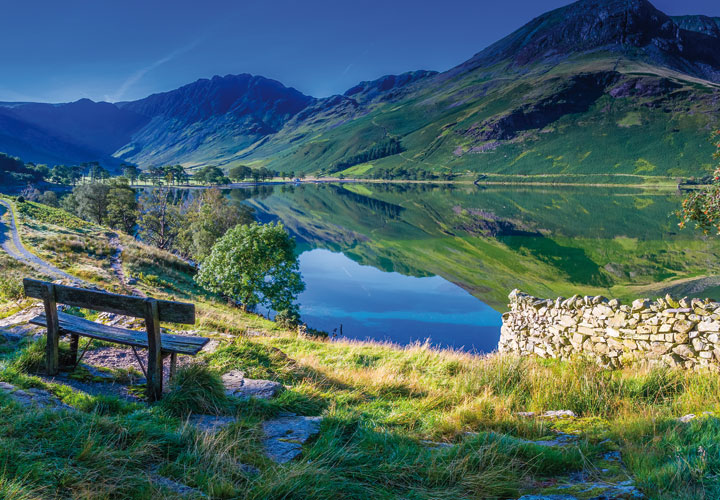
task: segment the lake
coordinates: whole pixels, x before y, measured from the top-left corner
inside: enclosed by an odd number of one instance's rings
[[[495,348],[508,293],[514,288],[542,297],[601,294],[627,301],[642,296],[712,296],[720,292],[720,245],[716,238],[705,237],[691,230],[679,230],[673,212],[679,205],[682,197],[670,191],[623,188],[474,186],[470,185],[372,184],[343,183],[264,186],[229,191],[229,198],[252,207],[261,222],[281,220],[298,242],[299,263],[308,289],[299,297],[302,318],[309,326],[349,338],[381,340],[405,344],[428,340],[434,345],[487,353]]]

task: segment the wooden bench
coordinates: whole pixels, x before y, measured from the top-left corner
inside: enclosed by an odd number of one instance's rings
[[[33,318],[30,323],[47,327],[46,367],[48,375],[56,375],[59,370],[58,344],[60,335],[66,334],[70,336],[71,359],[75,365],[82,359],[83,352],[78,360],[79,336],[130,346],[146,376],[148,401],[156,401],[162,398],[163,359],[170,355],[170,377],[174,375],[178,354],[195,356],[210,339],[202,337],[161,334],[160,321],[184,324],[195,324],[195,308],[193,304],[122,295],[61,285],[25,278],[23,282],[26,296],[43,300],[45,313]],[[58,311],[57,304],[62,304],[145,319],[146,332],[123,329],[94,322]],[[136,351],[137,347],[148,349],[147,370],[143,365]]]

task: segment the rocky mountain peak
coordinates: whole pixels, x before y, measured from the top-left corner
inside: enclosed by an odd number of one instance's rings
[[[517,67],[545,61],[556,61],[570,56],[594,51],[603,50],[665,66],[713,81],[720,81],[720,40],[698,30],[690,31],[682,28],[670,17],[656,8],[648,0],[580,0],[572,4],[541,15],[507,37],[483,50],[460,67],[468,70],[490,66],[503,62],[508,62]]]

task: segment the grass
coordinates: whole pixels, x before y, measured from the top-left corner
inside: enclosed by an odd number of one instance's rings
[[[228,409],[229,401],[225,394],[222,380],[218,374],[199,364],[193,364],[179,369],[170,383],[170,392],[162,400],[162,407],[172,414],[182,417],[186,417],[192,413],[203,414],[221,414]]]
[[[215,352],[201,354],[198,365],[180,370],[166,399],[152,406],[111,397],[85,394],[35,375],[43,365],[43,341],[0,346],[0,379],[23,388],[45,388],[78,411],[54,411],[20,407],[0,392],[0,497],[15,499],[134,499],[177,498],[175,494],[152,479],[156,474],[190,486],[215,499],[457,499],[516,498],[527,492],[562,492],[556,488],[574,471],[605,467],[602,457],[608,451],[619,450],[628,469],[613,471],[618,482],[629,474],[651,499],[717,498],[720,448],[720,373],[690,372],[633,367],[608,372],[582,359],[565,362],[502,355],[476,356],[461,352],[434,350],[423,344],[402,347],[379,343],[328,340],[302,337],[260,317],[243,312],[202,293],[193,283],[189,266],[173,256],[127,241],[124,256],[126,271],[156,275],[159,282],[141,282],[137,285],[154,296],[188,300],[198,303],[197,330],[221,343]],[[324,417],[319,437],[307,444],[300,459],[279,467],[263,456],[261,423],[287,411],[303,415]],[[227,401],[218,376],[236,368],[250,377],[280,381],[287,388],[274,400]],[[191,411],[235,416],[237,421],[214,436],[198,432],[185,421]],[[579,435],[578,447],[554,448],[539,446],[530,441],[552,437],[555,430]],[[565,420],[519,417],[517,411],[573,410],[578,418]],[[52,239],[68,229],[49,226],[38,237]],[[680,415],[713,412],[684,425],[676,420]],[[256,476],[237,466],[241,463],[259,468]],[[59,249],[58,262],[76,250]],[[86,255],[88,267],[102,264]],[[427,446],[425,440],[454,446]],[[632,242],[618,241],[626,251]],[[30,302],[19,298],[21,308]]]

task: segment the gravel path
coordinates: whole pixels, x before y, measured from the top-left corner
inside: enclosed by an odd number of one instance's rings
[[[125,289],[129,291],[134,295],[144,297],[146,297],[146,294],[137,288],[129,284],[122,265],[122,255],[124,248],[117,234],[111,233],[109,240],[110,245],[116,250],[110,259],[111,267]]]
[[[79,279],[64,272],[39,258],[27,250],[21,242],[17,228],[13,211],[9,203],[0,199],[0,217],[6,210],[9,218],[9,225],[5,223],[0,219],[0,245],[5,252],[12,258],[37,269],[47,275],[62,279],[67,279],[77,283],[83,283]]]

